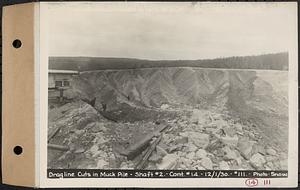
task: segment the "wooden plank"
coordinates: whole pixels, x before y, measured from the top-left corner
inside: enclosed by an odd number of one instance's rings
[[[53,144],[48,144],[48,149],[56,150],[63,151],[68,151],[70,148],[66,146],[57,145]]]
[[[48,142],[50,142],[51,139],[57,134],[58,134],[58,133],[60,130],[62,126],[57,126],[59,127],[56,127],[53,131],[49,132],[48,138]]]
[[[140,161],[138,163],[135,168],[138,169],[144,169],[146,163],[153,152],[156,148],[157,144],[159,143],[162,138],[162,135],[160,135],[151,145],[150,147],[142,157]]]
[[[147,135],[142,138],[136,143],[132,145],[127,149],[123,152],[123,155],[127,156],[128,159],[131,160],[135,158],[137,156],[144,150],[148,147],[151,140],[154,136],[158,136],[157,135],[168,127],[170,126],[168,125],[162,125],[156,130]]]

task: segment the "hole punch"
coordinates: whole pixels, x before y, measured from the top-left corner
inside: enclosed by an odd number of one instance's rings
[[[13,150],[16,155],[18,155],[22,154],[23,150],[24,149],[20,146],[15,146]]]
[[[18,39],[14,40],[12,44],[14,48],[20,48],[22,46],[22,42]]]

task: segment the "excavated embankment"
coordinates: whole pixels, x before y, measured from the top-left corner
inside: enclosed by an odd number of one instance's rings
[[[176,168],[181,169],[286,169],[286,163],[288,131],[288,104],[287,71],[281,71],[227,70],[191,68],[157,68],[153,69],[113,70],[83,72],[73,79],[73,87],[64,93],[73,102],[49,110],[49,129],[53,130],[62,124],[60,133],[50,141],[71,147],[66,153],[49,154],[52,156],[49,162],[50,168],[59,168],[68,163],[70,168],[134,168],[137,160],[128,160],[122,156],[122,152],[131,145],[137,142],[147,134],[151,133],[157,126],[169,124],[170,128],[162,134],[162,138],[149,160],[146,167],[156,169]],[[92,106],[88,104],[91,100],[96,100]],[[79,115],[85,113],[84,117]]]

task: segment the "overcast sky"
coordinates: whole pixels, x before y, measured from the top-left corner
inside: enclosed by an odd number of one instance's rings
[[[295,40],[296,32],[296,13],[295,4],[269,4],[262,3],[258,4],[235,3],[219,4],[189,4],[183,3],[171,4],[165,3],[159,4],[139,3],[116,4],[112,7],[109,3],[87,4],[60,5],[53,4],[49,8],[48,14],[49,24],[49,56],[88,56],[111,57],[120,57],[150,59],[197,59],[260,54],[288,51]]]

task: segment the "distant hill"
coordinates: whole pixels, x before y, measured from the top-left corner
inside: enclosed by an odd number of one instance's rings
[[[49,57],[49,69],[69,70],[88,71],[95,70],[118,69],[131,69],[144,68],[167,67],[189,67],[212,68],[237,69],[247,69],[270,70],[288,70],[288,52],[282,52],[284,53],[269,54],[254,56],[232,57],[212,59],[192,60],[147,60],[143,59],[121,58],[97,57]]]

